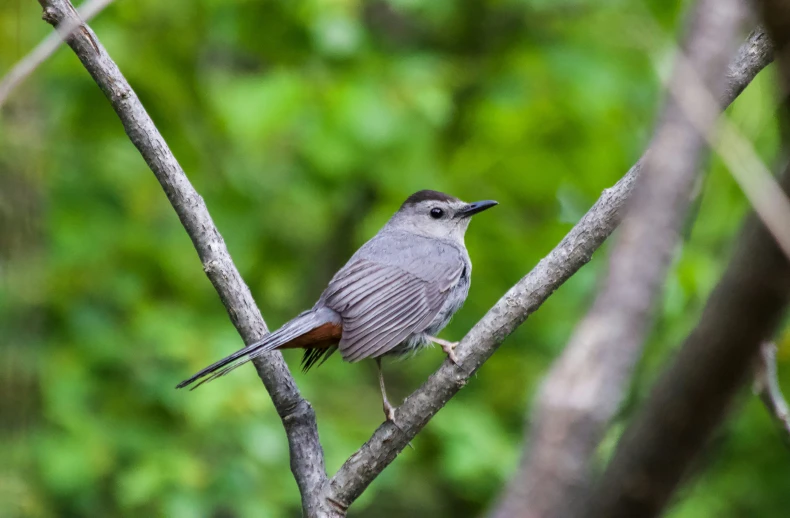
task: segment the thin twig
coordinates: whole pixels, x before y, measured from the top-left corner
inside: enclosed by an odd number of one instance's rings
[[[753,390],[763,403],[782,434],[782,438],[786,445],[790,446],[790,408],[782,393],[777,374],[777,363],[776,359],[777,347],[773,342],[764,342],[760,348],[753,386]]]
[[[74,19],[72,24],[62,26],[61,32],[54,32],[50,34],[43,40],[28,54],[13,66],[0,82],[0,109],[13,90],[17,87],[57,50],[67,35],[71,33],[81,25],[79,19]],[[116,0],[86,0],[78,9],[79,16],[85,22],[90,20]]]
[[[251,343],[261,338],[268,330],[256,304],[233,262],[222,237],[214,224],[203,200],[195,190],[131,87],[90,28],[82,23],[66,41],[107,97],[123,124],[125,131],[159,181],[195,247],[204,269],[226,308],[232,322],[246,343]],[[323,451],[319,442],[315,414],[311,406],[301,395],[280,353],[273,351],[253,361],[257,371],[269,393],[287,432],[291,457],[291,468],[300,490],[306,516],[318,516],[325,503],[319,500],[320,489],[326,480]],[[38,0],[44,9],[43,19],[57,28],[71,26],[79,21],[77,13],[67,0]]]

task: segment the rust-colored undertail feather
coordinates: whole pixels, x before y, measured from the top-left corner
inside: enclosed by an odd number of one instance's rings
[[[196,388],[204,383],[225,375],[236,368],[268,351],[285,348],[309,348],[302,363],[306,363],[309,353],[315,349],[322,353],[304,368],[308,368],[323,356],[326,357],[334,351],[342,333],[341,318],[336,312],[328,308],[321,308],[302,313],[276,331],[268,334],[259,341],[250,345],[207,367],[188,379],[178,384],[176,388],[183,388],[197,382],[191,389]]]

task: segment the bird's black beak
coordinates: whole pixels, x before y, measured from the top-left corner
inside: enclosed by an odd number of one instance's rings
[[[467,205],[456,213],[456,217],[466,218],[490,208],[498,204],[498,202],[491,200],[484,200],[471,203]]]

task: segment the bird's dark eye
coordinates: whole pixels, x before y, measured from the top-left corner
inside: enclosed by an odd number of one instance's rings
[[[430,212],[431,217],[435,219],[439,219],[443,217],[444,213],[443,209],[437,208],[432,208]]]

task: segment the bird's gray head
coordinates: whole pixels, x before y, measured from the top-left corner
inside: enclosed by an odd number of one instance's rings
[[[410,195],[387,224],[387,228],[402,230],[428,237],[450,240],[463,243],[464,234],[469,224],[471,216],[496,205],[496,201],[489,200],[467,203],[441,192],[430,190],[422,190]]]

